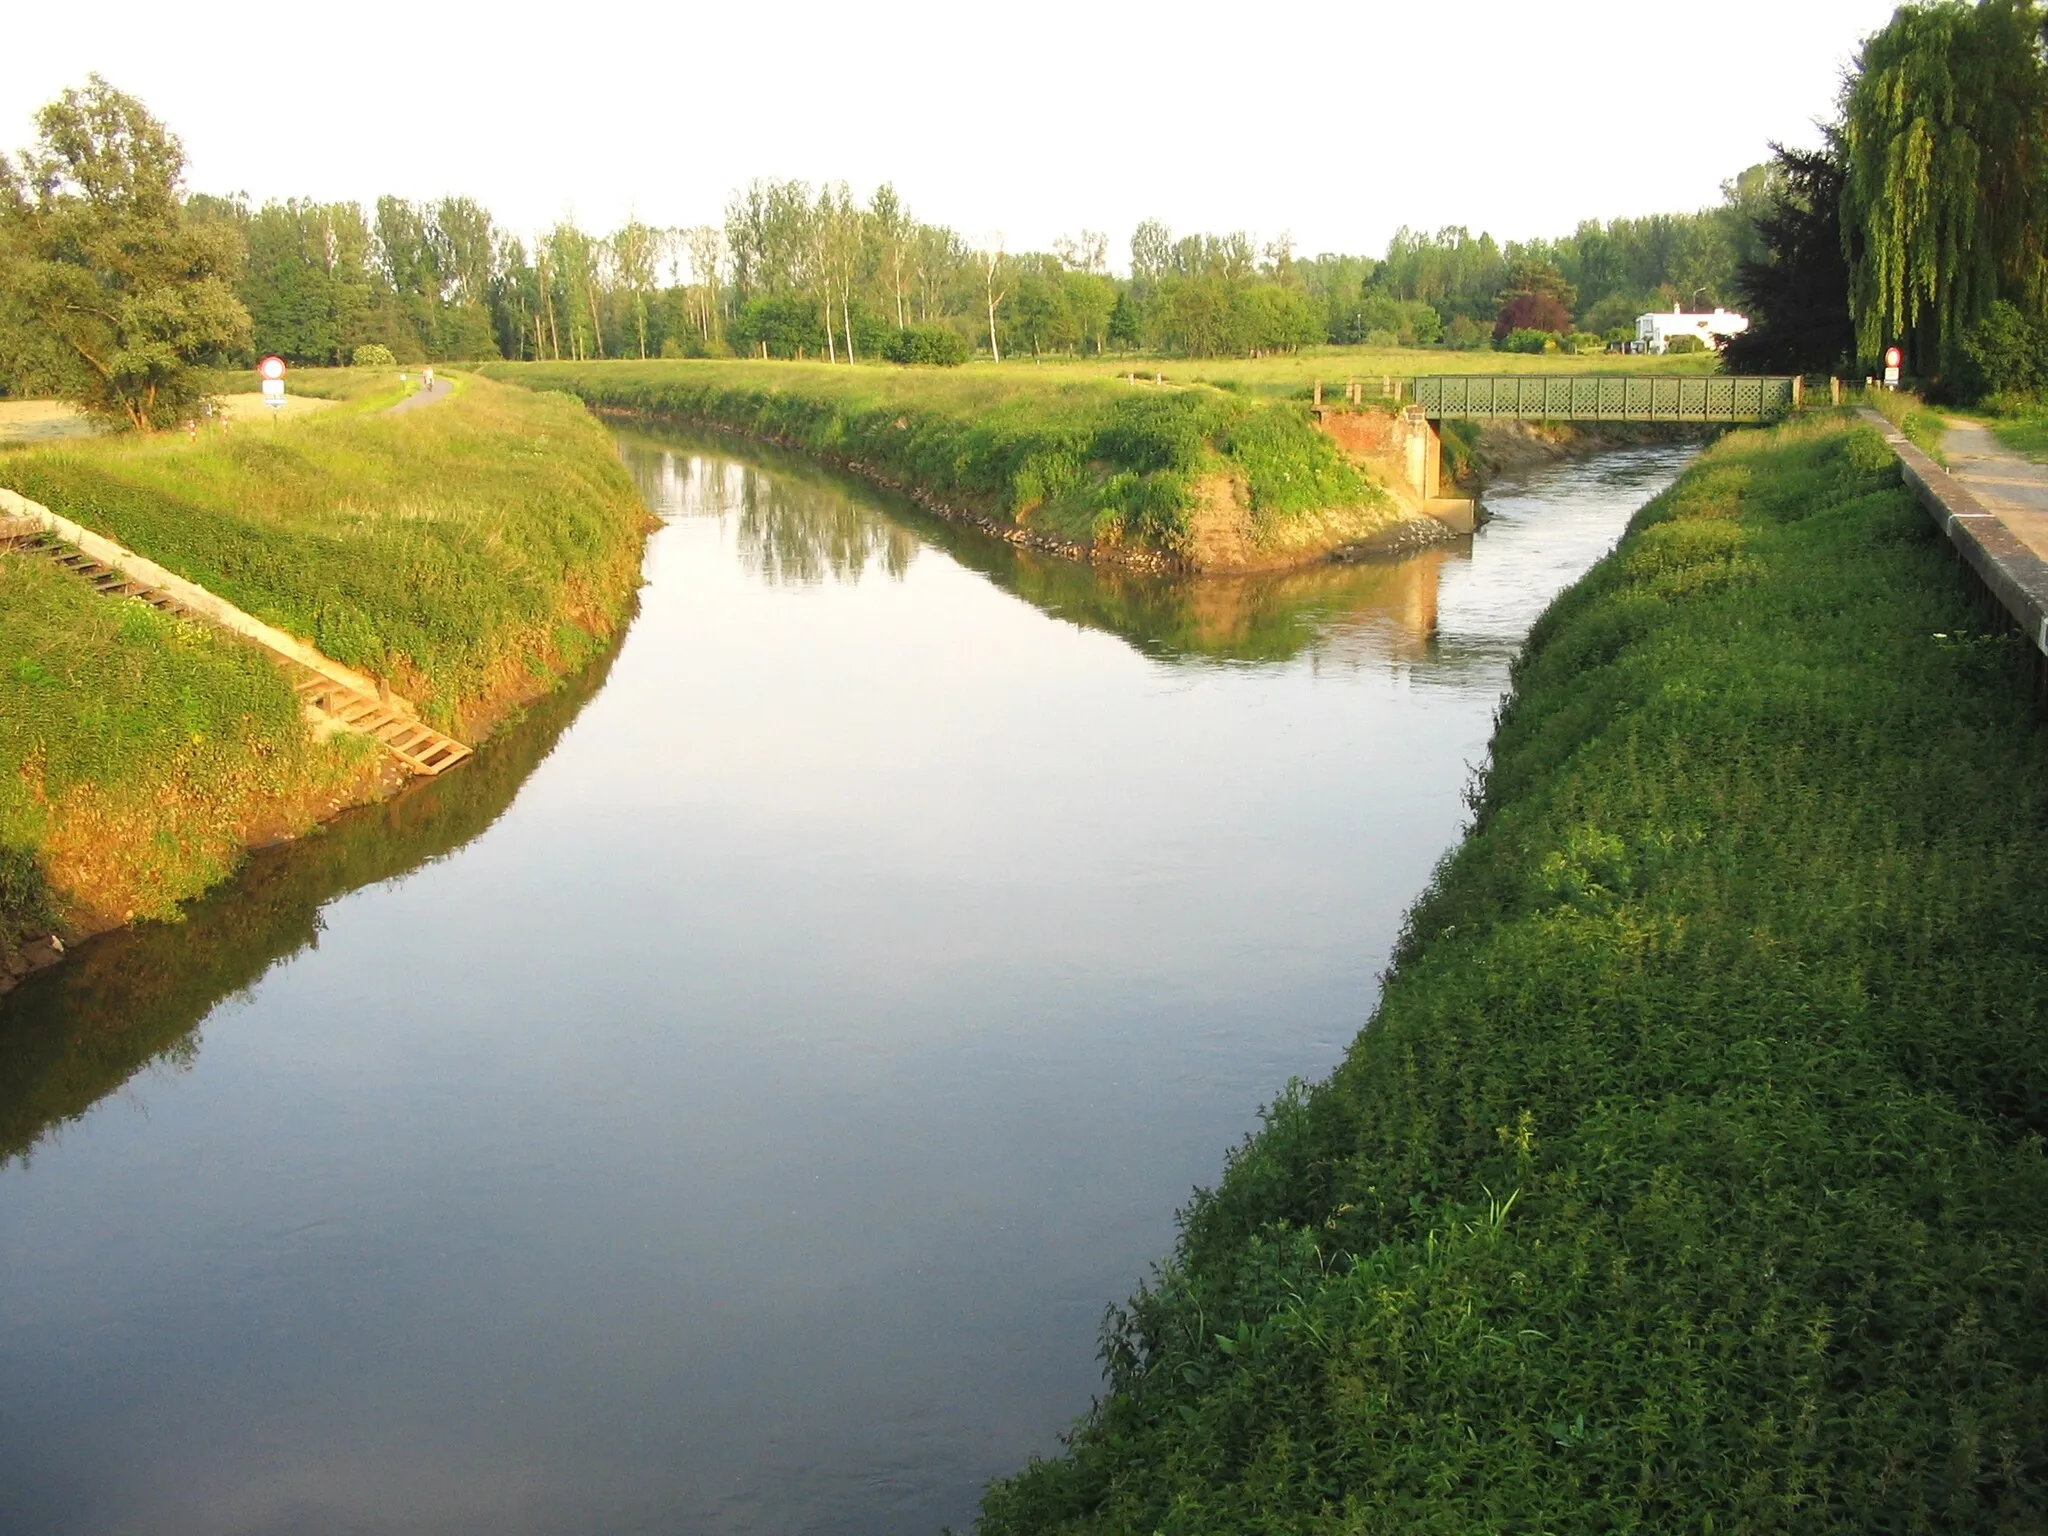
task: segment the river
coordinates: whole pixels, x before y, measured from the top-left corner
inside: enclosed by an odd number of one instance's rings
[[[1099,1321],[1171,1247],[1173,1213],[1290,1078],[1324,1075],[1365,1021],[1403,914],[1458,831],[1513,654],[1536,615],[1682,466],[1690,447],[1625,449],[1494,489],[1494,521],[1467,543],[1400,561],[1227,581],[1142,579],[1024,555],[794,461],[698,437],[628,432],[620,448],[662,526],[649,543],[640,612],[614,654],[462,770],[263,855],[182,922],[109,935],[0,1002],[0,1520],[10,1536],[98,1533],[930,1532],[969,1524],[982,1482],[1048,1450],[1096,1389]]]

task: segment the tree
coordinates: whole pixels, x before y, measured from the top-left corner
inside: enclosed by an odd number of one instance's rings
[[[978,255],[977,263],[982,275],[992,361],[1001,362],[1001,355],[997,331],[997,310],[1007,296],[1011,275],[1011,263],[1003,251],[1000,235],[991,239],[989,247]]]
[[[1516,332],[1531,331],[1563,335],[1572,330],[1572,317],[1569,309],[1557,298],[1547,294],[1525,293],[1505,295],[1495,323],[1494,338],[1497,344]]]
[[[1812,152],[1773,147],[1777,175],[1754,218],[1758,256],[1740,262],[1735,280],[1737,297],[1750,321],[1748,330],[1726,341],[1722,365],[1731,372],[1785,373],[1830,372],[1848,367],[1855,352],[1855,331],[1849,307],[1849,270],[1843,251],[1840,216],[1844,171],[1838,145]]]
[[[1898,341],[1913,372],[1936,376],[1955,367],[1961,334],[2002,297],[2037,315],[2048,292],[2048,69],[2042,58],[2042,11],[2034,0],[1929,0],[1902,5],[1889,24],[1865,42],[1844,93],[1841,134],[1846,158],[1842,213],[1857,347],[1866,360]]]
[[[1966,362],[1965,393],[1976,398],[1988,395],[2034,396],[2048,386],[2048,326],[2021,313],[2015,306],[1999,300],[1962,337],[1959,345]]]
[[[178,420],[201,395],[193,365],[249,342],[251,320],[232,289],[244,256],[240,236],[229,222],[186,219],[180,200],[183,154],[179,141],[135,99],[94,75],[37,113],[38,143],[13,161],[0,154],[0,348],[17,368],[44,377],[88,412],[147,431]]]

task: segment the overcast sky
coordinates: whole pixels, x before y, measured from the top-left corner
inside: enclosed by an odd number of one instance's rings
[[[184,139],[192,189],[328,199],[470,194],[520,232],[567,214],[602,229],[632,213],[659,226],[718,221],[730,189],[756,175],[848,180],[859,195],[888,179],[918,215],[1026,250],[1087,227],[1107,232],[1120,263],[1136,220],[1158,216],[1175,229],[1291,233],[1298,251],[1380,252],[1396,227],[1461,223],[1508,238],[1567,232],[1578,220],[1699,207],[1717,200],[1720,181],[1763,157],[1770,139],[1810,145],[1860,39],[1888,19],[1895,0],[1726,0],[1701,8],[1595,0],[1340,0],[1335,4],[1233,6],[1044,0],[1028,5],[583,3],[241,4],[217,10],[109,0],[90,6],[10,5],[0,52],[0,146],[29,142],[35,107],[94,71],[140,97]]]

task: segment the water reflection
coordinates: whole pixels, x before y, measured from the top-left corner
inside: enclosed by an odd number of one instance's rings
[[[347,892],[404,877],[461,849],[494,824],[611,671],[615,648],[564,687],[535,704],[524,718],[455,773],[421,783],[393,800],[348,813],[303,840],[258,851],[234,881],[192,904],[178,923],[143,923],[86,942],[66,963],[31,977],[0,1001],[0,1163],[31,1160],[35,1147],[146,1069],[177,1071],[193,1064],[200,1046],[199,1025],[222,1001],[248,991],[278,963],[319,944],[322,907]]]
[[[1053,617],[1118,636],[1147,656],[1179,664],[1279,665],[1305,658],[1314,671],[1397,665],[1427,684],[1492,686],[1538,610],[1612,539],[1615,508],[1632,508],[1660,490],[1696,450],[1696,444],[1653,445],[1541,469],[1529,483],[1502,482],[1487,493],[1493,521],[1477,538],[1493,549],[1486,572],[1473,573],[1474,536],[1409,555],[1235,576],[1159,574],[1057,558],[1015,546],[791,454],[696,427],[643,425],[620,435],[621,451],[644,496],[664,517],[705,516],[733,520],[742,562],[769,583],[857,582],[872,564],[900,579],[924,542]],[[1458,594],[1446,616],[1444,593]]]
[[[1081,563],[1033,552],[928,513],[914,503],[820,469],[811,461],[697,429],[648,426],[621,435],[622,453],[643,494],[664,516],[703,515],[734,519],[742,561],[769,583],[857,581],[871,564],[900,579],[923,541],[1056,618],[1119,635],[1148,656],[1183,662],[1278,663],[1311,653],[1321,662],[1355,665],[1424,657],[1437,628],[1436,594],[1445,563],[1470,559],[1470,539],[1402,558],[1231,576],[1169,575]],[[740,465],[722,456],[737,449],[765,466]]]
[[[902,579],[919,549],[919,540],[906,528],[845,493],[843,487],[806,466],[782,465],[773,473],[731,459],[673,452],[629,442],[622,453],[644,501],[661,516],[704,515],[736,519],[739,555],[745,568],[771,585],[815,584],[830,579],[857,583],[872,563],[893,579]]]

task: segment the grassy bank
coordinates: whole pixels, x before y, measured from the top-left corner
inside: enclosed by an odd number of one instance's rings
[[[1136,387],[1108,378],[1010,367],[930,370],[727,361],[490,365],[485,372],[534,387],[572,391],[594,406],[705,422],[784,444],[908,490],[928,504],[1057,546],[1128,559],[1224,568],[1300,563],[1338,546],[1381,535],[1410,520],[1389,495],[1312,426],[1305,407],[1202,386]]]
[[[1191,1203],[1174,1260],[1111,1321],[1104,1344],[1111,1391],[1060,1456],[989,1490],[984,1536],[1029,1532],[2029,1531],[2048,1507],[2048,922],[2034,889],[2048,846],[2048,736],[2027,695],[2018,640],[1991,633],[1873,430],[1831,418],[1722,439],[1541,622],[1518,669],[1469,835],[1414,911],[1377,1013],[1330,1081],[1283,1096],[1213,1190]]]
[[[341,403],[313,417],[202,433],[90,439],[0,453],[0,483],[134,549],[415,699],[427,716],[472,737],[588,660],[616,629],[632,596],[644,513],[603,429],[573,401],[469,380],[451,401],[395,416],[378,414],[396,389],[329,379]],[[74,935],[138,917],[162,917],[230,872],[250,842],[301,831],[343,803],[378,791],[390,764],[356,738],[314,741],[284,675],[265,655],[202,624],[172,620],[137,602],[106,600],[44,560],[0,554],[0,966],[23,936],[53,927]]]

